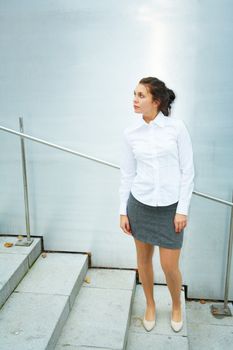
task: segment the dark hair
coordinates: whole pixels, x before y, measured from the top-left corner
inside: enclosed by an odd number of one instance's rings
[[[153,97],[153,100],[156,100],[160,102],[159,109],[165,116],[169,116],[172,102],[175,100],[175,94],[172,90],[167,88],[164,82],[155,77],[145,77],[147,78],[143,78],[138,82],[141,84],[145,85],[149,87],[149,90]]]

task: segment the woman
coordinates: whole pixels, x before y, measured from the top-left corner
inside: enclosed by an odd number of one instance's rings
[[[182,328],[183,324],[180,295],[182,283],[182,277],[179,268],[179,258],[183,240],[183,231],[186,226],[190,202],[194,184],[194,170],[192,146],[189,133],[183,121],[174,117],[170,117],[171,105],[175,98],[174,92],[166,87],[165,83],[154,77],[148,77],[140,80],[134,92],[134,108],[135,112],[142,115],[131,125],[124,130],[123,152],[121,162],[121,181],[119,190],[120,196],[120,227],[125,233],[133,236],[136,247],[138,271],[145,295],[147,305],[143,320],[143,324],[146,330],[150,331],[155,325],[156,306],[153,295],[153,288],[154,278],[152,260],[155,245],[159,246],[160,261],[172,299],[171,326],[174,331],[178,332]]]

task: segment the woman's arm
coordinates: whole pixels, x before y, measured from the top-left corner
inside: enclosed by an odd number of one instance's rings
[[[127,136],[125,130],[123,134],[122,156],[120,164],[120,171],[121,177],[119,190],[120,198],[120,209],[119,211],[120,215],[127,215],[127,211],[126,210],[127,206],[127,202],[132,184],[134,178],[136,174],[136,160],[132,151],[132,149],[128,141]]]
[[[195,173],[194,172],[193,153],[191,139],[188,131],[183,121],[180,120],[178,137],[177,140],[179,156],[180,169],[181,173],[181,177],[180,192],[179,199],[176,211],[179,214],[188,215],[189,207],[192,194],[194,186],[194,177]]]

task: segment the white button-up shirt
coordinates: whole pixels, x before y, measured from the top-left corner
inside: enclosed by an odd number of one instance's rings
[[[176,213],[188,215],[189,207],[194,185],[194,173],[193,154],[191,140],[189,133],[183,121],[174,117],[166,117],[160,112],[153,120],[148,123],[141,116],[130,126],[124,129],[123,136],[122,155],[120,167],[121,177],[119,190],[120,198],[120,214],[127,215],[127,201],[131,190],[133,195],[138,201],[151,206],[166,206],[178,202]]]

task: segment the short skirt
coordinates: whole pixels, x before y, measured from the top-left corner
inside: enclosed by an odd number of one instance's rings
[[[127,203],[127,214],[131,228],[132,235],[137,239],[141,241],[162,247],[167,248],[175,249],[176,248],[181,248],[183,243],[183,237],[184,229],[179,232],[175,231],[174,219],[178,202],[172,204],[167,206],[152,206],[142,203],[135,198],[131,192],[130,193]]]

